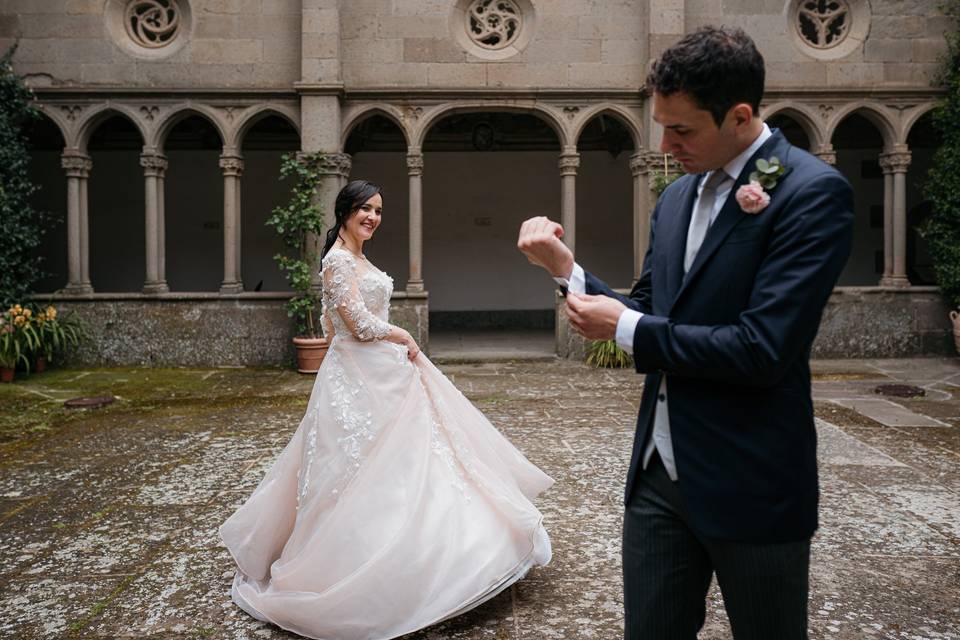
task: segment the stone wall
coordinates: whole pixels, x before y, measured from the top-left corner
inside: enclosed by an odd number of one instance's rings
[[[813,345],[812,358],[889,358],[957,355],[953,341],[953,328],[948,316],[948,309],[935,287],[915,287],[908,289],[869,287],[838,287],[832,294],[824,311],[819,331]],[[557,316],[557,339],[558,355],[581,360],[586,353],[586,341],[572,331],[562,311],[562,300],[558,295]],[[629,290],[618,290],[627,295]]]
[[[292,343],[293,325],[284,308],[285,299],[270,295],[246,294],[242,297],[193,296],[173,294],[150,299],[133,294],[125,296],[94,295],[86,299],[56,300],[55,304],[62,314],[76,313],[87,329],[88,335],[79,348],[70,352],[65,359],[65,364],[86,366],[292,366],[296,356]],[[425,351],[429,346],[426,297],[400,293],[391,302],[391,322],[408,330]],[[40,295],[36,300],[47,300]]]
[[[34,86],[79,86],[88,87],[224,89],[228,88],[287,89],[300,78],[300,42],[301,0],[196,0],[187,4],[189,11],[181,16],[183,33],[176,42],[154,51],[132,45],[123,28],[124,1],[118,0],[14,0],[0,4],[0,49],[4,50],[19,36],[20,41],[15,60],[17,71],[25,75]]]
[[[606,0],[537,0],[531,13],[525,15],[521,33],[529,33],[530,39],[518,54],[496,61],[486,53],[465,43],[466,24],[451,7],[469,3],[440,0],[361,0],[341,4],[341,51],[344,81],[348,87],[409,87],[491,89],[519,89],[573,87],[636,88],[643,83],[647,48],[645,22],[648,2],[610,2]]]

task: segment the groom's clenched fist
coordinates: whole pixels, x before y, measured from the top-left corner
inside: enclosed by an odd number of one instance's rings
[[[524,254],[531,263],[543,267],[553,276],[569,278],[573,269],[574,257],[571,251],[560,239],[565,235],[561,225],[542,216],[526,220],[521,226],[517,245],[519,250]]]

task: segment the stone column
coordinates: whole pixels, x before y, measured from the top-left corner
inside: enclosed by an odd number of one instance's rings
[[[633,282],[639,281],[642,269],[643,260],[647,250],[649,241],[651,208],[650,204],[649,173],[647,157],[643,152],[636,152],[630,156],[630,167],[633,178],[633,227],[634,241]]]
[[[879,282],[880,286],[893,286],[892,276],[893,272],[893,261],[894,249],[893,245],[894,231],[893,225],[894,189],[893,163],[888,154],[884,153],[879,156],[879,164],[883,172],[884,186],[883,220],[884,262],[883,274]]]
[[[911,160],[911,153],[907,150],[905,145],[896,145],[894,150],[884,154],[886,162],[893,174],[892,207],[892,271],[889,277],[883,282],[886,286],[903,287],[909,287],[910,283],[906,274],[906,247],[907,231],[906,208],[906,176]]]
[[[837,160],[836,156],[836,152],[830,143],[821,144],[815,155],[828,164],[832,165],[836,165]]]
[[[170,290],[160,273],[161,253],[161,235],[160,202],[161,174],[167,169],[167,159],[160,154],[144,153],[140,155],[140,163],[144,170],[145,188],[145,221],[146,279],[141,292],[148,294],[164,293]]]
[[[322,279],[320,275],[320,255],[325,239],[325,234],[335,223],[335,202],[341,186],[349,175],[352,165],[351,155],[337,152],[320,154],[315,156],[301,152],[298,156],[301,162],[312,163],[319,177],[318,185],[314,198],[314,203],[320,207],[323,214],[323,222],[324,233],[320,236],[311,233],[307,240],[307,252],[314,256],[315,262],[311,269],[310,277],[312,289],[318,294],[322,288]]]
[[[61,157],[61,165],[66,173],[68,183],[67,187],[68,277],[65,293],[72,294],[85,294],[93,292],[88,273],[89,256],[87,203],[86,199],[87,191],[86,185],[93,163],[88,155],[76,152],[65,152]]]
[[[241,293],[243,288],[239,266],[240,262],[239,229],[240,225],[239,210],[239,194],[240,178],[244,165],[243,158],[235,155],[221,155],[219,165],[223,171],[224,181],[223,237],[224,245],[224,276],[219,292],[223,294]]]
[[[409,278],[406,288],[407,292],[424,292],[424,285],[422,273],[422,262],[423,258],[422,245],[423,230],[422,217],[422,176],[424,163],[421,151],[415,148],[411,148],[407,155],[407,163],[409,186]]]
[[[564,231],[564,241],[575,255],[576,207],[576,182],[577,172],[580,162],[580,157],[575,148],[567,148],[560,156],[558,164],[561,176],[561,221]]]

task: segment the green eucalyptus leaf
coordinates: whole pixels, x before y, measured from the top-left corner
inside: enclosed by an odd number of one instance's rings
[[[756,167],[760,172],[767,173],[770,167],[769,163],[765,159],[761,158],[756,161]]]

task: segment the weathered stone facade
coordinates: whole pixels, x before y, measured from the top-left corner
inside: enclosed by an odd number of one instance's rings
[[[332,153],[318,196],[329,212],[337,189],[353,174],[384,182],[389,223],[371,249],[374,260],[395,276],[405,323],[426,343],[428,308],[468,313],[472,301],[457,298],[449,289],[495,291],[472,308],[535,311],[554,307],[550,284],[514,254],[515,220],[540,212],[561,219],[580,260],[622,288],[639,274],[653,201],[648,186],[649,171],[665,165],[642,85],[650,61],[685,33],[707,23],[741,26],[754,37],[768,65],[763,117],[848,176],[858,192],[855,252],[831,303],[820,340],[824,354],[877,356],[943,352],[949,321],[899,322],[900,309],[929,300],[929,265],[919,233],[926,206],[919,187],[934,147],[927,116],[939,94],[932,84],[950,21],[938,13],[937,0],[840,0],[828,4],[795,0],[513,0],[495,3],[475,0],[8,0],[0,4],[0,48],[20,40],[13,64],[34,89],[47,120],[39,126],[37,179],[44,187],[42,206],[63,210],[65,225],[44,250],[56,274],[45,285],[60,298],[99,308],[136,300],[146,314],[191,291],[229,302],[284,297],[261,221],[285,196],[275,172],[281,150]],[[890,338],[856,342],[852,321],[877,305],[891,316]],[[288,331],[285,321],[237,303],[236,314],[252,313],[247,325],[268,322],[280,345]],[[226,349],[205,362],[266,362],[270,356]],[[907,289],[907,295],[843,293],[881,287]],[[571,351],[559,320],[558,351]],[[287,348],[275,347],[273,359],[284,359]]]

